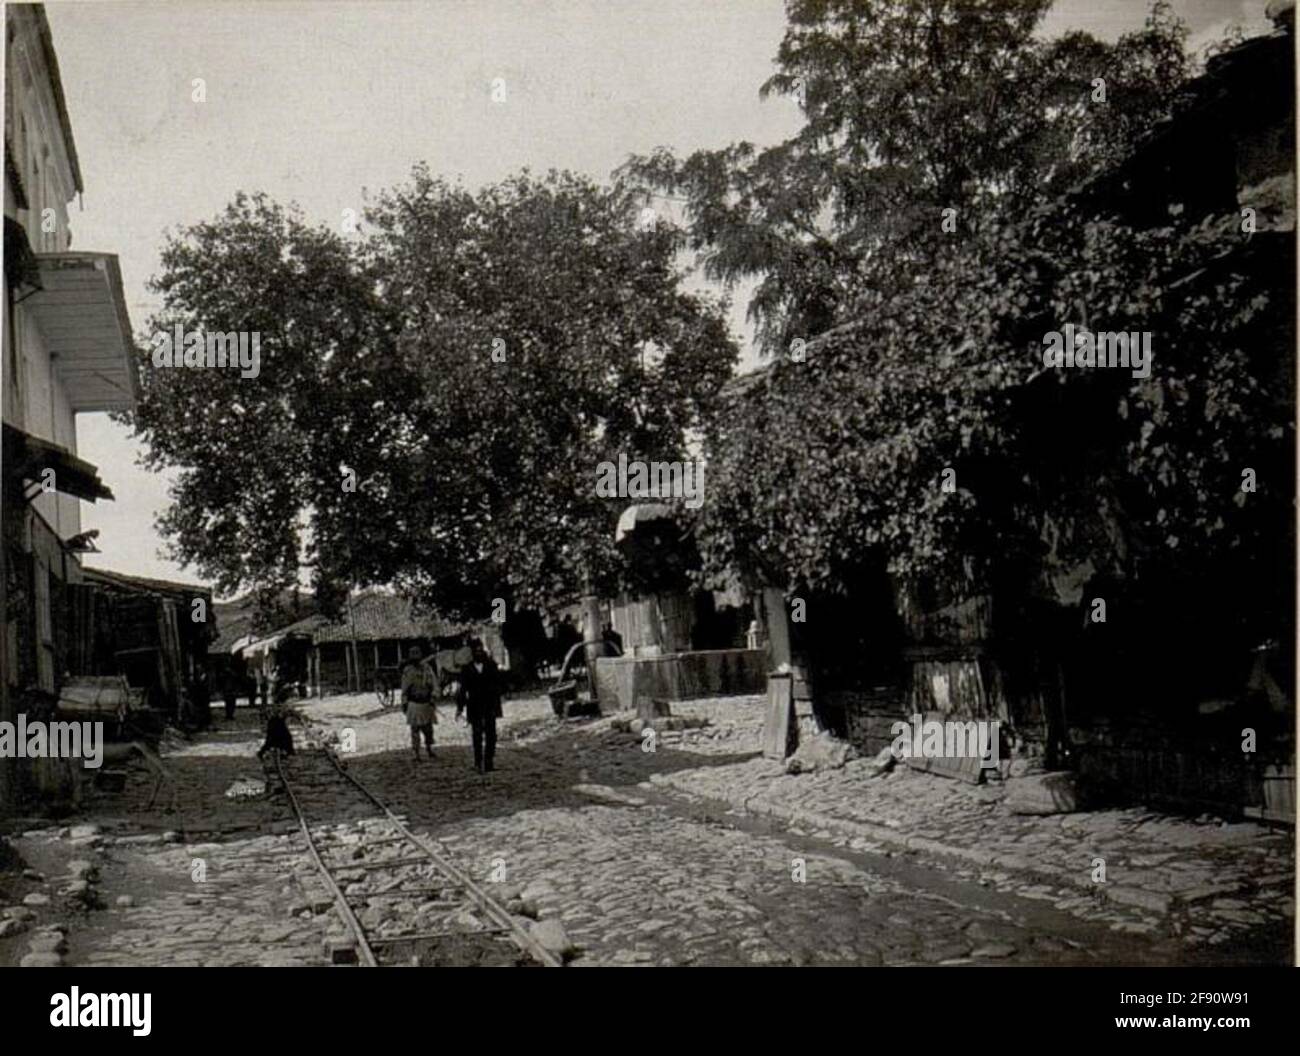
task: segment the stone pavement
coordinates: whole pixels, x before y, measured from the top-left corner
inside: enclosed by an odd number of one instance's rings
[[[686,810],[645,785],[641,761],[622,744],[591,751],[587,734],[596,724],[569,724],[559,730],[544,701],[508,704],[496,773],[482,776],[473,771],[465,726],[442,722],[436,760],[415,762],[399,746],[405,733],[394,715],[366,718],[368,702],[335,697],[310,710],[323,729],[356,734],[357,748],[348,769],[408,818],[412,827],[427,832],[504,901],[520,900],[531,914],[560,922],[577,955],[574,964],[893,964],[1005,962],[1097,963],[1098,956],[1080,936],[1056,937],[1002,903],[963,905],[951,893],[920,889],[900,875],[877,871],[813,843],[801,847],[693,806]]]
[[[124,794],[101,797],[94,806],[94,825],[31,825],[11,842],[23,859],[37,866],[28,879],[41,903],[29,907],[23,932],[0,944],[0,963],[38,963],[19,959],[19,945],[51,926],[59,929],[64,942],[39,964],[170,966],[320,964],[322,924],[315,921],[294,874],[305,856],[295,827],[283,824],[283,810],[267,796],[232,798],[225,793],[243,782],[251,787],[266,778],[254,754],[262,739],[256,714],[241,709],[236,722],[228,725],[214,715],[214,729],[188,742],[174,736],[164,743],[162,754],[171,776],[151,806],[154,776],[143,767],[133,768]],[[68,878],[60,888],[54,879],[69,859],[86,859],[93,869],[89,892],[77,894]],[[0,914],[20,914],[20,906],[5,907],[0,897]]]
[[[1205,816],[1194,821],[1135,808],[1043,816],[1017,816],[1004,807],[1007,781],[979,786],[899,767],[873,778],[871,760],[853,760],[840,769],[793,775],[758,754],[724,769],[679,769],[651,779],[671,789],[732,804],[740,809],[776,818],[794,827],[849,838],[849,846],[867,851],[886,847],[921,853],[967,877],[976,872],[991,883],[1035,898],[1050,898],[1060,908],[1108,922],[1118,930],[1153,932],[1166,928],[1191,943],[1228,944],[1257,928],[1289,933],[1294,919],[1294,846],[1292,834],[1252,823],[1232,823]],[[759,752],[764,702],[755,696],[674,706],[674,714],[703,716],[727,732],[722,738],[694,730],[663,734],[664,741],[707,753],[722,742]],[[1105,862],[1105,883],[1095,882],[1097,859]],[[1099,911],[1098,897],[1110,901],[1113,911]]]
[[[468,859],[487,877],[495,860],[524,882],[540,877],[567,897],[565,923],[609,930],[584,938],[602,957],[626,954],[616,922],[620,896],[635,928],[662,917],[653,906],[697,908],[711,876],[738,876],[752,906],[767,898],[793,916],[809,890],[790,883],[791,838],[809,837],[819,850],[854,870],[861,892],[882,881],[880,861],[897,857],[913,864],[904,887],[916,898],[918,870],[933,878],[941,870],[961,888],[956,899],[970,906],[970,891],[1015,897],[1012,919],[1031,901],[1055,915],[1040,937],[1050,948],[1062,914],[1113,933],[1143,935],[1165,942],[1161,956],[1175,959],[1198,945],[1220,946],[1219,956],[1251,960],[1261,928],[1279,945],[1289,936],[1290,854],[1285,837],[1253,826],[1223,826],[1164,818],[1140,811],[1029,818],[1014,817],[1000,807],[1001,791],[907,771],[867,783],[859,766],[795,777],[757,755],[762,723],[762,700],[753,696],[674,705],[674,714],[706,721],[702,728],[661,733],[652,754],[638,735],[617,732],[614,719],[556,724],[543,701],[509,703],[503,729],[500,771],[483,779],[470,770],[466,728],[446,721],[439,725],[440,757],[432,766],[411,763],[397,748],[406,734],[397,715],[364,721],[365,702],[336,697],[310,709],[314,722],[357,735],[356,772]],[[742,817],[780,820],[778,840],[734,831]],[[823,935],[836,913],[812,906],[807,935]],[[1107,858],[1108,883],[1122,889],[1119,898],[1092,881],[1095,857]],[[872,867],[845,862],[845,854],[872,856]],[[638,876],[644,877],[640,892],[619,895]],[[1169,890],[1183,893],[1180,900],[1144,897]],[[725,958],[723,949],[708,950],[709,963]],[[849,930],[857,942],[871,948],[871,938]],[[744,864],[726,858],[733,842]]]
[[[1001,790],[907,771],[867,779],[867,763],[795,776],[757,754],[763,715],[761,698],[729,698],[674,705],[674,715],[705,721],[703,727],[659,733],[654,751],[613,719],[556,721],[544,698],[507,702],[494,774],[480,775],[472,769],[468,727],[440,708],[435,759],[414,762],[401,713],[379,710],[369,694],[307,702],[296,738],[335,741],[350,771],[516,910],[561,930],[577,964],[951,964],[1276,963],[1289,959],[1292,860],[1287,836],[1248,826],[1171,819],[1136,810],[1042,817],[1013,817],[1001,804]],[[172,778],[151,805],[152,775],[134,771],[125,791],[96,803],[92,830],[33,825],[14,845],[34,868],[21,887],[0,890],[0,918],[19,921],[0,936],[0,964],[325,964],[324,937],[339,927],[284,797],[253,755],[261,739],[254,715],[242,711],[237,721],[163,750]],[[320,823],[344,834],[373,817],[351,794],[315,801]],[[1106,860],[1107,884],[1091,883],[1096,857]]]

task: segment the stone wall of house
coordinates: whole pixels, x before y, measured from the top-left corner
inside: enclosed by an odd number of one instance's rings
[[[683,700],[707,696],[763,693],[766,685],[767,657],[765,650],[732,649],[688,652],[656,657],[605,657],[596,660],[597,683],[603,706],[623,710],[634,708],[638,696],[672,700]]]
[[[1228,740],[1173,734],[1164,722],[1121,722],[1105,719],[1070,727],[1074,767],[1084,783],[1102,802],[1108,799],[1196,812],[1209,811],[1235,816],[1245,808],[1262,802],[1262,765],[1240,751],[1239,738]]]

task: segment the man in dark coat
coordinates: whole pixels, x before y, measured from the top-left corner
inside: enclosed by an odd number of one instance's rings
[[[492,772],[496,741],[496,720],[502,716],[500,671],[480,640],[475,639],[471,645],[471,659],[458,674],[460,684],[457,703],[457,717],[465,712],[471,725],[475,767],[480,772]]]
[[[226,720],[230,721],[235,718],[237,695],[241,687],[240,678],[232,663],[224,671],[221,679],[222,693],[224,703]]]

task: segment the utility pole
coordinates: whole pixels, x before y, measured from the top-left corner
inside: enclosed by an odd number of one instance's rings
[[[589,683],[591,702],[599,705],[599,693],[596,672],[596,659],[603,654],[603,640],[601,639],[600,622],[601,617],[599,599],[594,590],[589,573],[584,573],[584,584],[581,602],[585,627],[583,636],[585,645],[584,652]]]
[[[347,595],[347,605],[349,618],[350,640],[350,646],[352,657],[352,664],[356,684],[353,688],[355,692],[361,692],[361,682],[359,664],[359,656],[352,599],[352,586],[350,583]]]

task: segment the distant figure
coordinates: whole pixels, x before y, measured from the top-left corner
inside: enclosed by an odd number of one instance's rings
[[[294,748],[292,736],[288,727],[284,711],[279,707],[275,707],[267,718],[265,739],[263,744],[256,754],[260,760],[267,751],[276,751],[291,757],[294,753]]]
[[[553,639],[554,661],[555,665],[562,665],[572,647],[582,641],[582,636],[570,615],[566,614],[556,627]]]
[[[205,667],[196,672],[190,686],[190,696],[192,712],[192,720],[198,728],[207,728],[210,722],[211,694],[212,689],[210,673]]]
[[[240,673],[240,679],[244,693],[247,697],[249,709],[257,708],[257,681],[249,669],[246,662],[241,660]]]
[[[621,634],[614,630],[610,623],[604,623],[602,630],[602,640],[606,645],[605,653],[609,656],[623,656],[623,640]]]
[[[226,669],[222,678],[222,692],[225,710],[226,721],[232,721],[235,717],[238,691],[240,687],[238,674],[232,665]]]
[[[557,639],[564,652],[583,640],[582,634],[571,616],[566,614],[563,618],[557,630]]]
[[[457,704],[457,717],[465,712],[471,727],[475,767],[481,774],[494,770],[494,757],[497,737],[496,720],[502,716],[500,674],[497,664],[487,653],[481,641],[475,639],[471,645],[471,661],[459,674],[460,685]]]
[[[402,708],[405,714],[410,732],[411,745],[416,763],[420,760],[419,744],[422,735],[429,758],[433,758],[433,725],[436,720],[435,697],[438,690],[438,677],[423,657],[422,649],[417,645],[412,645],[408,653],[408,665],[403,672],[401,682]]]

